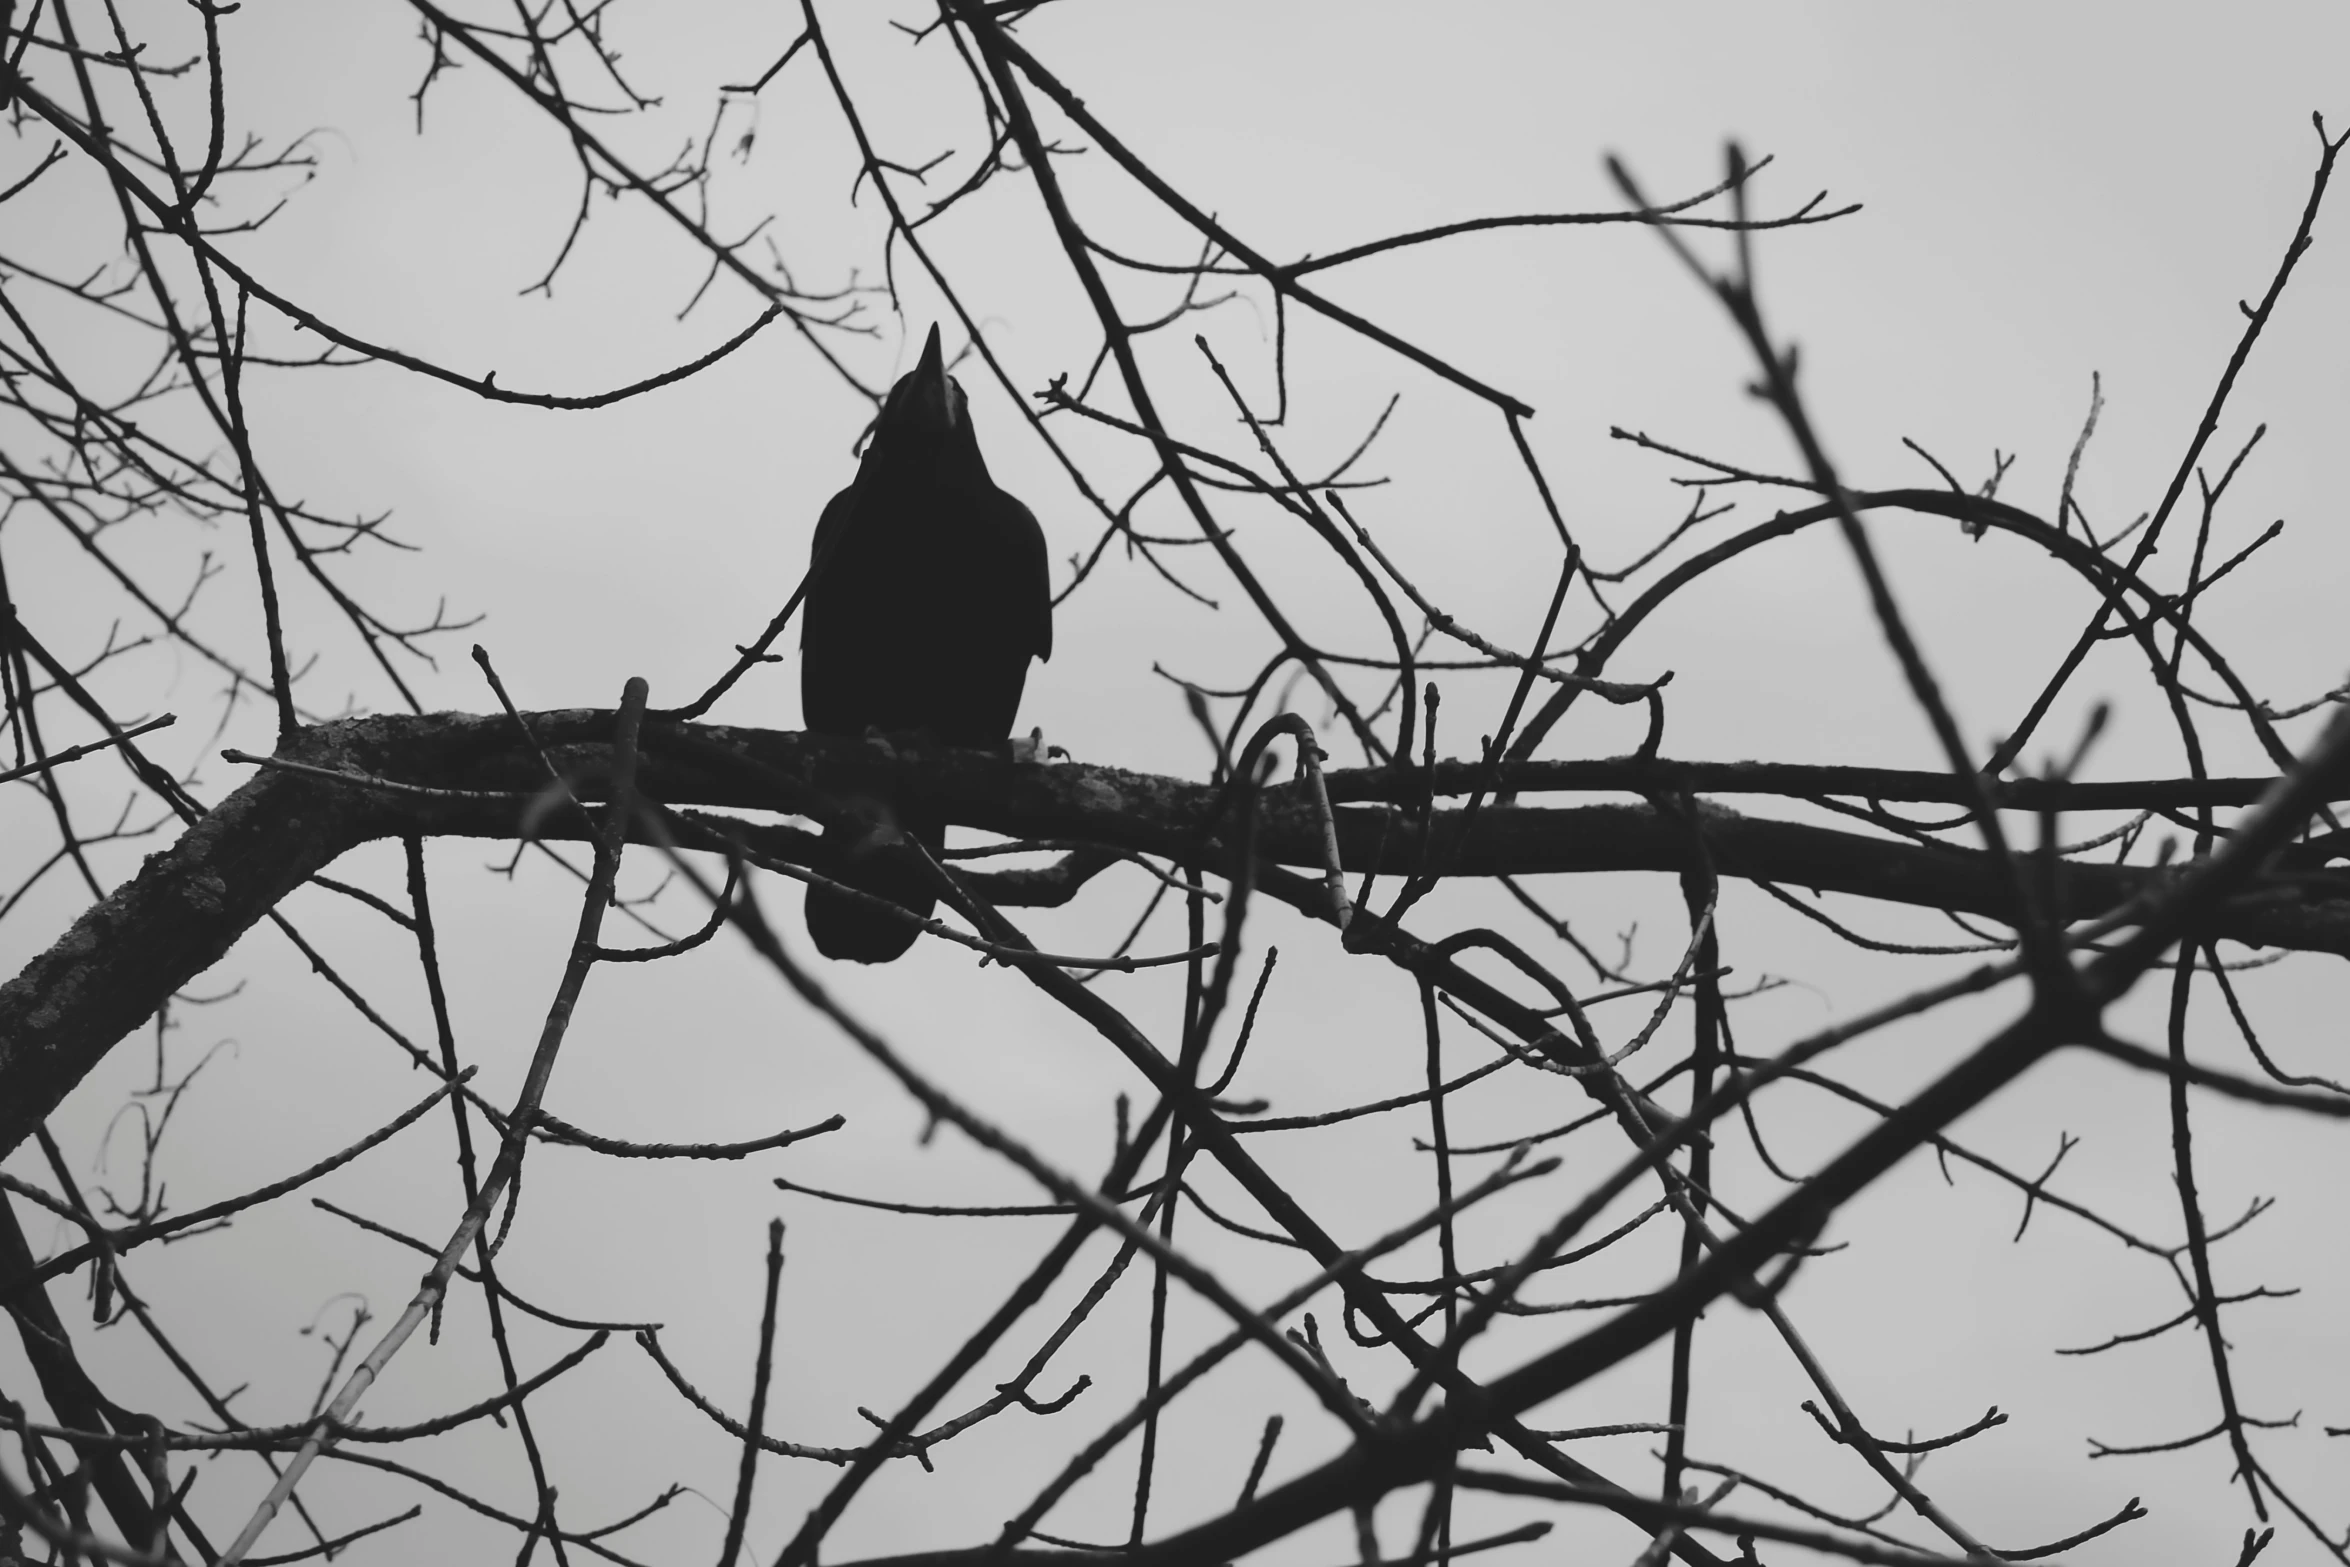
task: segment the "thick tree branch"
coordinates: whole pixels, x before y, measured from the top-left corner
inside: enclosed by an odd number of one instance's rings
[[[266,766],[0,988],[0,1153],[14,1147],[111,1048],[301,884],[361,843],[408,834],[515,838],[546,773],[505,717],[444,714],[353,719],[302,730],[276,759],[308,770]],[[835,797],[877,793],[938,809],[947,821],[1023,838],[1081,841],[1183,860],[1218,862],[1220,794],[1212,785],[1097,766],[1012,763],[994,755],[718,726],[647,722],[640,787],[663,804],[827,816]],[[2006,888],[1983,854],[1745,815],[1702,802],[1695,815],[1722,875],[2003,919]],[[1679,871],[1687,856],[1686,829],[1643,804],[1484,808],[1462,838],[1460,812],[1435,811],[1428,830],[1447,874],[1466,876]],[[1936,798],[1937,776],[1730,764],[1534,763],[1512,771],[1508,787],[1614,790],[1669,785],[1806,793],[1850,789],[1879,798]],[[2211,915],[2198,938],[2350,955],[2350,877],[2307,872],[2263,879]],[[1416,813],[1377,800],[1418,798],[1417,770],[1402,767],[1330,775],[1344,866],[1404,875],[1424,861]],[[2065,862],[2049,877],[2049,907],[2068,922],[2096,918],[2167,886],[2178,870]],[[525,715],[534,735],[583,800],[597,801],[608,762],[609,712],[578,710]],[[1284,786],[1264,792],[1257,850],[1270,863],[1321,869],[1321,824],[1303,792]],[[2207,804],[2257,793],[2258,780],[2075,785],[2084,808],[2112,810],[2185,799]],[[815,835],[779,824],[742,823],[740,831],[763,852],[822,869]],[[1064,902],[1083,865],[1067,877],[1002,872],[988,887],[1007,901]],[[579,813],[558,810],[537,826],[548,837],[579,836]],[[1438,764],[1440,791],[1471,777],[1475,763]],[[2016,806],[2063,804],[2043,785]],[[1077,850],[1091,869],[1110,859]]]

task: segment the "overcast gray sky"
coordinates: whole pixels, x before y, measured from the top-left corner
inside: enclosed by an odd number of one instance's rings
[[[1606,210],[1621,156],[1659,198],[1720,177],[1725,141],[1776,160],[1756,187],[1764,211],[1824,193],[1861,210],[1756,242],[1764,304],[1802,366],[1831,453],[1857,485],[1934,485],[1909,436],[1972,485],[2012,454],[2002,495],[2048,514],[2091,392],[2106,400],[2078,493],[2102,531],[2157,499],[2307,199],[2320,114],[2350,126],[2350,11],[2332,2],[2238,4],[1059,4],[1019,35],[1176,187],[1277,259],[1493,212]],[[507,1276],[525,1294],[578,1314],[670,1323],[670,1352],[724,1406],[739,1410],[757,1322],[760,1247],[771,1214],[790,1226],[772,1430],[796,1440],[852,1445],[957,1342],[1042,1245],[1049,1220],[976,1227],[856,1213],[784,1196],[767,1177],[928,1202],[1035,1201],[1034,1188],[950,1134],[924,1144],[916,1108],[725,940],[688,961],[598,974],[548,1105],[623,1138],[724,1141],[838,1113],[848,1130],[765,1160],[690,1169],[534,1153]],[[487,618],[416,673],[427,708],[491,707],[464,643],[478,636],[524,708],[608,706],[631,674],[684,701],[763,625],[795,581],[869,410],[779,327],[704,376],[592,413],[499,406],[382,366],[254,380],[251,423],[280,492],[343,513],[387,511],[415,554],[366,557],[354,580],[395,618],[448,605]],[[437,84],[417,135],[409,95],[427,57],[398,6],[248,4],[223,24],[241,123],[269,135],[316,127],[317,174],[264,231],[228,243],[273,286],[343,328],[506,386],[581,393],[622,385],[702,351],[755,316],[759,302],[726,278],[680,322],[705,262],[667,221],[628,201],[599,200],[578,252],[547,297],[523,296],[561,244],[576,176],[553,125],[476,67]],[[1790,1306],[1865,1418],[1883,1434],[1963,1427],[1994,1403],[2013,1417],[1924,1471],[1928,1487],[2002,1547],[2059,1538],[2139,1495],[2155,1516],[2077,1553],[2081,1561],[2220,1563],[2249,1521],[2218,1445],[2151,1459],[2087,1460],[2087,1441],[2146,1442],[2216,1418],[2201,1342],[2177,1335],[2138,1352],[2058,1359],[2051,1351],[2147,1326],[2176,1308],[2162,1266],[2046,1211],[2015,1246],[2016,1201],[1913,1159],[1830,1232],[1851,1245],[1805,1273]],[[1636,555],[1680,516],[1674,465],[1609,438],[1612,425],[1763,469],[1796,462],[1721,311],[1635,227],[1523,229],[1421,248],[1324,276],[1335,298],[1539,410],[1527,429],[1596,560]],[[1677,756],[1938,765],[1845,558],[1826,533],[1764,553],[1644,629],[1610,672],[1674,678],[1666,751]],[[2350,249],[2337,210],[2240,385],[2214,452],[2231,453],[2265,421],[2217,547],[2287,530],[2199,613],[2254,690],[2298,704],[2342,683],[2340,455],[2350,411]],[[1356,501],[1391,554],[1441,605],[1513,646],[1531,639],[1557,567],[1538,503],[1496,417],[1394,357],[1293,317],[1297,411],[1284,438],[1302,468],[1347,451],[1392,396],[1398,409],[1363,471],[1391,481]],[[2331,1197],[2350,1163],[2327,1129],[2273,1114],[2206,1111],[2198,1146],[2214,1220],[2284,1200],[2222,1254],[2224,1288],[2303,1287],[2230,1318],[2252,1413],[2303,1420],[2263,1453],[2334,1531],[2350,1526],[2350,1447],[2311,1428],[2350,1423],[2341,1222]],[[243,991],[189,1013],[172,1051],[234,1041],[186,1100],[165,1170],[191,1206],[260,1183],[339,1146],[427,1088],[265,929],[199,987]],[[1212,616],[1115,552],[1062,610],[1022,724],[1084,761],[1201,776],[1205,756],[1178,694],[1153,663],[1213,687],[1245,680],[1270,648],[1203,551],[1177,567],[1225,610]],[[1085,1172],[1107,1157],[1110,1095],[1139,1087],[1067,1016],[1001,970],[927,943],[890,971],[828,973],[839,994],[969,1105]],[[134,1276],[257,1423],[305,1411],[326,1365],[304,1328],[339,1291],[363,1293],[380,1321],[403,1301],[417,1260],[305,1206],[144,1259]],[[1971,743],[2012,721],[2094,606],[2072,581],[1996,539],[1973,543],[1905,517],[1879,525],[1899,588]],[[676,1479],[710,1488],[637,1536],[657,1561],[714,1552],[733,1444],[683,1407],[632,1344],[537,1399],[569,1514],[601,1522]],[[980,1540],[1125,1400],[1141,1338],[1139,1296],[1079,1336],[1044,1382],[1098,1384],[1066,1413],[937,1454],[935,1475],[902,1464],[833,1537],[828,1560]],[[879,277],[879,213],[820,76],[797,60],[757,101],[725,110],[721,137],[756,132],[712,183],[723,234],[776,214],[770,234],[808,287]],[[1410,1090],[1420,1070],[1416,997],[1404,976],[1340,960],[1325,932],[1266,910],[1260,934],[1284,946],[1251,1076],[1241,1086],[1294,1113]],[[494,846],[433,847],[458,1022],[494,1099],[513,1093],[571,934],[573,885]],[[2162,1085],[2063,1058],[1965,1124],[1978,1144],[2037,1172],[2063,1130],[2083,1138],[2059,1186],[2166,1242],[2176,1231]],[[1023,394],[1082,374],[1093,351],[1085,300],[1014,180],[936,242]],[[1765,1328],[1730,1308],[1703,1335],[1696,1451],[1872,1511],[1878,1494],[1796,1407],[1812,1394]],[[725,3],[614,10],[610,32],[640,86],[666,101],[649,122],[612,128],[643,165],[709,128],[716,88],[754,76],[792,39],[797,8]],[[1739,888],[1724,899],[1734,963],[1796,981],[1735,1014],[1741,1048],[1758,1051],[1946,974],[1952,960],[1861,958]],[[975,150],[973,104],[943,38],[913,49],[889,21],[915,7],[824,7],[830,37],[883,153],[907,164]],[[1219,1505],[1239,1485],[1255,1424],[1286,1409],[1276,1481],[1337,1440],[1262,1358],[1206,1389],[1169,1435],[1164,1517]],[[1263,1154],[1345,1239],[1425,1185],[1421,1127],[1379,1120]],[[968,389],[994,472],[1046,528],[1059,583],[1098,525],[1001,393],[973,370]],[[337,1174],[328,1198],[439,1241],[459,1210],[441,1122]],[[2156,692],[2119,657],[2092,659],[2033,754],[2069,742],[2090,703],[2112,699],[2096,770],[2109,777],[2181,769]],[[1251,558],[1312,629],[1380,651],[1377,625],[1328,581],[1319,548],[1270,510],[1233,509]],[[2288,1068],[2341,1077],[2333,960],[2305,956],[2243,985]],[[388,926],[316,891],[288,909],[413,1035],[430,1033],[417,983]],[[441,1346],[413,1345],[366,1407],[377,1420],[418,1418],[492,1384],[478,1310],[461,1304]],[[59,627],[115,612],[103,586],[12,519],[9,570],[28,618]],[[1969,1004],[1846,1063],[1855,1080],[1898,1094],[2012,1009],[2012,997]],[[1093,152],[1063,162],[1074,196],[1109,243],[1187,260],[1178,232]],[[1553,889],[1595,939],[1647,922],[1649,968],[1668,963],[1677,895],[1629,877]],[[297,653],[321,660],[303,689],[316,707],[396,704],[342,631],[296,602]],[[1147,350],[1171,416],[1203,440],[1244,451],[1187,329]],[[1640,1361],[1540,1413],[1549,1427],[1657,1418],[1658,1362]],[[1099,947],[1146,895],[1139,875],[1032,918],[1039,943]],[[1267,395],[1271,320],[1260,291],[1198,319],[1252,395]],[[129,1046],[75,1095],[57,1124],[79,1159],[146,1069]],[[1465,1101],[1460,1136],[1507,1136],[1565,1119],[1572,1087]],[[773,1463],[750,1533],[771,1557],[833,1474]],[[797,728],[797,657],[753,674],[713,716]],[[53,940],[82,901],[61,879],[0,926],[0,969]],[[1115,1461],[1047,1526],[1099,1540],[1122,1530],[1130,1455]],[[487,1426],[431,1453],[519,1506],[512,1435]],[[433,1503],[426,1521],[353,1560],[511,1548]],[[408,1493],[345,1470],[306,1488],[331,1529],[407,1505]],[[856,370],[887,381],[939,308],[909,282],[905,317],[851,350]],[[179,1411],[164,1372],[123,1330],[90,1355],[125,1394]],[[45,197],[22,250],[70,255],[75,224],[107,221],[94,186]],[[1819,1164],[1867,1123],[1817,1103],[1789,1103],[1788,1160]],[[1554,757],[1626,751],[1638,716],[1580,708],[1544,747]],[[149,666],[124,705],[207,716],[208,673]],[[1444,736],[1455,755],[1491,727],[1504,689],[1448,685]],[[210,1465],[197,1483],[207,1515],[233,1519],[262,1489],[256,1465]],[[1600,1264],[1544,1298],[1626,1293],[1666,1252]],[[1163,976],[1105,982],[1121,1005],[1162,1028],[1176,991]],[[1629,1561],[1640,1541],[1624,1525],[1578,1520],[1568,1550]],[[1482,888],[1431,901],[1432,931],[1500,912]],[[1139,455],[1098,435],[1071,436],[1101,474],[1140,478]],[[2241,725],[2214,722],[2214,771],[2260,771]],[[1332,1523],[1282,1546],[1277,1559],[1338,1560],[1352,1539]],[[1592,1461],[1649,1485],[1648,1437],[1593,1448]],[[1861,909],[1867,929],[1896,940],[1952,939],[1947,926]],[[370,850],[337,872],[397,896],[397,852]],[[1202,1240],[1253,1291],[1295,1272]],[[1384,1364],[1321,1319],[1341,1366],[1384,1388]],[[0,835],[47,831],[29,795],[0,802]],[[233,569],[215,622],[257,649]],[[1558,1202],[1496,1205],[1496,1248]],[[192,762],[217,741],[185,717],[162,754]],[[1538,1318],[1490,1366],[1589,1320]],[[2323,1554],[2288,1523],[2266,1561]],[[204,763],[199,792],[217,798],[243,771]],[[2119,1020],[2159,1044],[2155,1010],[2135,1001]],[[266,721],[245,713],[227,736],[260,750]],[[525,1367],[572,1341],[523,1334]],[[1465,1028],[1446,1038],[1461,1065],[1484,1058]],[[680,929],[695,917],[674,893],[653,912]],[[1570,1155],[1569,1181],[1596,1178],[1597,1152]]]

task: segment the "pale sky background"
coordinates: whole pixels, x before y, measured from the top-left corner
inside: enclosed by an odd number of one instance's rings
[[[1756,187],[1763,211],[1824,192],[1864,210],[1757,242],[1765,301],[1848,481],[1931,485],[1907,435],[1973,483],[2016,454],[2002,495],[2051,512],[2094,371],[2107,399],[2078,491],[2102,532],[2157,499],[2299,215],[2317,156],[2312,110],[2350,126],[2350,12],[2338,5],[1151,5],[1063,0],[1021,30],[1027,44],[1178,188],[1277,259],[1487,213],[1617,205],[1600,160],[1617,153],[1661,198],[1711,184],[1727,137],[1778,160]],[[789,1225],[771,1430],[845,1446],[925,1378],[1045,1244],[1052,1220],[974,1224],[867,1215],[775,1192],[770,1176],[916,1202],[1037,1201],[1034,1188],[951,1135],[728,939],[678,963],[597,972],[548,1106],[594,1130],[647,1140],[739,1140],[840,1112],[848,1129],[784,1153],[716,1166],[625,1165],[534,1150],[507,1280],[540,1304],[578,1315],[663,1321],[671,1354],[725,1408],[743,1407],[758,1313],[763,1231]],[[389,512],[415,552],[353,561],[351,579],[389,619],[420,619],[444,596],[477,629],[415,675],[428,708],[491,706],[465,644],[478,636],[524,708],[608,706],[631,674],[656,705],[699,691],[796,582],[866,411],[781,327],[687,385],[591,414],[486,405],[450,386],[376,368],[266,378],[246,396],[280,492],[334,512]],[[552,299],[521,297],[557,247],[577,195],[552,124],[470,68],[442,80],[416,135],[409,95],[426,57],[412,11],[251,0],[224,25],[239,123],[276,135],[318,126],[318,174],[266,230],[228,243],[270,285],[359,334],[504,385],[575,393],[617,387],[703,351],[757,312],[723,279],[680,325],[703,264],[682,234],[638,205],[600,199]],[[2051,1353],[2150,1325],[2178,1309],[2164,1269],[2043,1210],[2019,1246],[2012,1194],[1914,1159],[1835,1224],[1849,1250],[1812,1265],[1789,1300],[1862,1416],[1884,1435],[1955,1429],[1995,1403],[2009,1425],[1928,1463],[1923,1483],[2002,1548],[2071,1534],[2142,1495],[2155,1515],[2076,1553],[2079,1562],[2225,1563],[2250,1519],[2218,1443],[2175,1456],[2088,1461],[2087,1441],[2183,1437],[2217,1418],[2202,1342],[2184,1335],[2094,1358]],[[1603,563],[1629,559],[1679,516],[1678,469],[1607,438],[1611,424],[1765,469],[1794,463],[1721,316],[1650,233],[1630,228],[1509,231],[1372,261],[1320,280],[1334,297],[1540,410],[1528,428],[1572,525]],[[1825,530],[1752,556],[1650,623],[1613,666],[1622,679],[1674,672],[1666,750],[1674,756],[1937,765],[1854,575]],[[2350,270],[2339,192],[2206,461],[2270,428],[2222,514],[2215,549],[2230,553],[2279,516],[2285,535],[2214,593],[2198,618],[2253,687],[2299,703],[2343,680],[2339,459],[2350,412]],[[1497,640],[1530,642],[1554,546],[1496,417],[1413,368],[1297,315],[1286,443],[1309,470],[1402,396],[1356,513],[1445,607]],[[2239,1385],[2249,1412],[2302,1425],[2259,1449],[2337,1534],[2350,1524],[2350,1289],[2337,1202],[2350,1168],[2340,1133],[2305,1120],[2204,1107],[2198,1169],[2215,1224],[2267,1195],[2279,1206],[2218,1251],[2222,1289],[2302,1288],[2232,1310]],[[300,1168],[422,1095],[427,1085],[265,929],[199,983],[174,1060],[233,1041],[181,1103],[164,1164],[176,1205],[194,1206]],[[301,1203],[141,1256],[130,1275],[249,1421],[299,1417],[357,1292],[387,1322],[419,1262]],[[880,971],[827,971],[838,995],[966,1103],[1062,1163],[1091,1173],[1108,1157],[1110,1096],[1140,1091],[1097,1039],[1003,970],[931,943]],[[1153,660],[1212,686],[1254,671],[1269,645],[1203,551],[1177,567],[1227,606],[1211,617],[1117,554],[1062,610],[1021,718],[1081,759],[1196,777],[1206,769],[1177,692]],[[1096,1387],[1050,1420],[1014,1413],[936,1453],[937,1473],[900,1465],[833,1534],[826,1560],[975,1543],[1122,1409],[1143,1336],[1142,1293],[1124,1287],[1042,1379],[1057,1394],[1081,1371]],[[673,1479],[706,1489],[626,1539],[653,1562],[714,1558],[735,1461],[631,1343],[533,1399],[569,1523],[593,1526],[641,1505]],[[2087,594],[2019,546],[1888,515],[1876,529],[1971,743],[2012,721],[2092,608]],[[1343,960],[1325,931],[1258,905],[1284,955],[1240,1089],[1298,1113],[1410,1090],[1421,1072],[1416,995],[1397,971]],[[576,913],[569,879],[473,843],[430,850],[464,1055],[509,1097],[551,994]],[[2072,1133],[2058,1188],[2166,1244],[2176,1233],[2163,1085],[2069,1057],[1962,1123],[1962,1135],[2035,1173]],[[812,59],[797,60],[762,97],[747,159],[722,161],[711,199],[721,231],[764,217],[803,284],[878,268],[876,208]],[[1706,1319],[1693,1452],[1871,1512],[1881,1499],[1796,1406],[1812,1393],[1766,1328],[1724,1306]],[[1021,389],[1082,374],[1095,339],[1021,180],[936,239]],[[754,76],[792,38],[797,8],[740,4],[619,9],[609,23],[639,86],[667,100],[645,126],[615,128],[641,168],[707,131],[715,88]],[[1723,907],[1730,962],[1797,982],[1733,1015],[1741,1048],[1762,1054],[1968,960],[1858,957],[1745,888]],[[1236,1490],[1259,1423],[1292,1421],[1268,1484],[1334,1452],[1335,1435],[1261,1356],[1213,1381],[1169,1428],[1156,1533]],[[889,18],[916,7],[826,7],[827,28],[888,156],[975,150],[973,104],[942,39],[911,51]],[[1348,1241],[1417,1210],[1423,1116],[1252,1145]],[[438,1242],[460,1211],[437,1116],[338,1174],[318,1194]],[[2111,697],[2115,720],[2092,771],[2112,778],[2182,771],[2152,688],[2118,653],[2101,654],[2050,719],[2037,758]],[[1062,580],[1096,525],[976,367],[964,375],[994,474],[1041,518]],[[1256,564],[1315,633],[1383,653],[1366,606],[1268,509],[1229,513]],[[412,1038],[430,1016],[397,934],[377,917],[317,891],[287,907]],[[417,1419],[481,1395],[495,1380],[478,1311],[462,1297],[440,1346],[412,1345],[364,1408],[377,1421]],[[20,609],[56,640],[93,645],[118,610],[102,585],[27,521],[1,534]],[[2302,957],[2242,988],[2287,1069],[2343,1076],[2332,960]],[[2013,1013],[2001,994],[1848,1051],[1843,1070],[1896,1095]],[[123,710],[182,713],[159,755],[269,744],[265,722],[208,740],[216,681],[193,661],[126,669],[111,692]],[[1668,964],[1678,896],[1665,878],[1595,878],[1549,890],[1595,940],[1638,922],[1648,970]],[[1463,1227],[1476,1263],[1510,1254],[1618,1156],[1569,1142],[1567,1168]],[[391,694],[311,595],[295,598],[296,655],[318,654],[308,702],[391,709]],[[1170,417],[1193,437],[1244,454],[1187,327],[1149,350]],[[1121,249],[1188,255],[1096,152],[1063,163],[1079,205]],[[19,253],[105,259],[94,186],[0,210]],[[426,1497],[427,1517],[350,1560],[503,1559],[513,1538]],[[207,623],[252,655],[241,537],[159,525],[159,582],[208,547],[226,566]],[[1546,1427],[1659,1418],[1662,1356],[1651,1355],[1538,1412]],[[1064,913],[1022,918],[1055,951],[1107,946],[1139,910],[1144,883],[1108,876]],[[1536,1130],[1585,1102],[1551,1078],[1465,1097],[1463,1140]],[[526,1506],[512,1434],[485,1425],[436,1444],[420,1461]],[[90,1363],[126,1403],[193,1409],[132,1329],[88,1341]],[[1815,1168],[1867,1124],[1814,1098],[1784,1101],[1765,1131],[1798,1168]],[[1267,389],[1271,319],[1260,293],[1196,321],[1254,396]],[[145,1064],[128,1045],[57,1121],[75,1157],[90,1161]],[[770,1558],[834,1471],[771,1461],[749,1535]],[[331,1467],[304,1489],[330,1530],[408,1505],[413,1488]],[[1670,1239],[1554,1276],[1539,1298],[1624,1294],[1656,1280]],[[1123,1534],[1131,1447],[1047,1522],[1057,1534]],[[79,911],[79,886],[55,878],[0,928],[9,973]],[[796,659],[752,675],[713,717],[779,729],[798,725]],[[218,1539],[260,1498],[267,1479],[249,1459],[206,1467],[195,1501]],[[1262,1299],[1297,1275],[1185,1217],[1205,1256]],[[1533,1552],[1629,1560],[1640,1540],[1613,1519],[1572,1518]],[[1545,756],[1614,754],[1637,720],[1579,705]],[[1164,976],[1108,980],[1106,992],[1163,1038],[1178,987]],[[1462,755],[1503,694],[1449,680],[1443,734]],[[1486,1370],[1581,1330],[1589,1315],[1537,1319],[1487,1346]],[[1844,901],[1829,906],[1895,940],[1957,939],[1946,924]],[[1653,1485],[1650,1437],[1578,1448],[1610,1476]],[[911,361],[885,305],[855,350],[876,381]],[[1378,1397],[1393,1373],[1317,1312],[1341,1367]],[[1484,888],[1424,906],[1424,930],[1499,918]],[[2207,724],[2215,772],[2262,770],[2240,724]],[[47,852],[45,819],[12,792],[5,857]],[[336,871],[398,899],[397,852],[366,851]],[[1266,1558],[1346,1559],[1348,1532],[1325,1523]],[[1071,437],[1107,486],[1138,472],[1130,448]],[[959,1411],[1027,1354],[1050,1315],[948,1401]],[[2198,1012],[2198,1047],[2251,1070],[2221,1015]],[[1747,1212],[1779,1191],[1746,1153],[1728,1187]],[[1381,1512],[1389,1550],[1408,1550],[1417,1493]],[[2323,1558],[2288,1519],[2265,1560]],[[2123,1033],[2158,1044],[2145,996],[2118,1014]],[[575,1338],[526,1329],[527,1371]],[[243,774],[215,757],[198,792],[218,798]],[[1457,1071],[1491,1048],[1448,1025]],[[674,894],[652,912],[673,931],[698,917]],[[1179,1344],[1209,1333],[1179,1292]],[[904,338],[937,310],[910,286]],[[1155,925],[1144,949],[1180,942],[1179,922]]]

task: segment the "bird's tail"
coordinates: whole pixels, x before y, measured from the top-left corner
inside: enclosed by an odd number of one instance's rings
[[[826,958],[885,964],[908,950],[921,932],[909,921],[832,890],[810,886],[806,898],[806,924],[813,943]],[[893,903],[916,918],[929,918],[937,901],[926,870],[905,846],[872,842],[870,828],[853,832],[827,831],[826,840],[839,852],[828,873],[832,880]],[[943,849],[944,823],[900,818],[899,829],[922,842],[935,857]]]

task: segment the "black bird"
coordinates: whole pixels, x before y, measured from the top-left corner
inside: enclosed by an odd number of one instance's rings
[[[938,329],[933,325],[917,367],[895,383],[880,411],[855,481],[826,504],[815,532],[803,623],[802,714],[809,730],[824,734],[911,733],[944,745],[981,748],[1000,746],[1011,733],[1031,657],[1050,657],[1051,603],[1044,536],[1029,509],[992,482],[980,451],[963,390],[945,371]],[[825,956],[871,963],[888,962],[906,951],[919,933],[910,923],[837,894],[811,887],[805,905],[810,936]],[[927,917],[936,902],[925,874],[881,832],[836,833],[832,878]],[[934,816],[863,801],[867,813],[939,852],[945,824]]]

